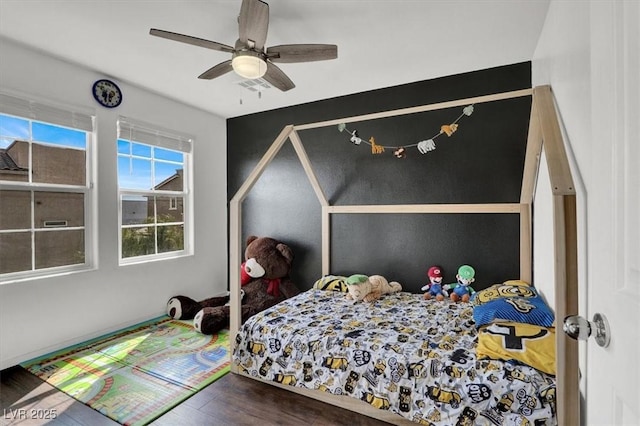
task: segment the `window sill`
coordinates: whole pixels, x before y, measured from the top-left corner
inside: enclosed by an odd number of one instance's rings
[[[185,251],[179,252],[174,252],[166,254],[154,255],[140,256],[128,258],[120,259],[119,262],[119,266],[125,266],[143,264],[152,262],[165,261],[173,259],[179,259],[193,256],[193,253]]]
[[[95,271],[98,269],[94,266],[82,265],[74,268],[65,267],[55,268],[44,270],[40,272],[35,272],[31,271],[27,272],[18,272],[5,275],[7,276],[0,277],[0,285],[11,284],[44,279],[48,279]]]

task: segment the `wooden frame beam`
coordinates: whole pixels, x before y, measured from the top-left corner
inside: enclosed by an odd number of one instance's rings
[[[536,102],[534,101],[531,108],[529,127],[523,173],[520,203],[531,204],[534,196],[540,162],[540,158],[542,150],[542,133],[538,116]]]
[[[542,144],[547,162],[553,197],[553,209],[555,276],[556,353],[557,372],[556,379],[556,397],[558,424],[571,426],[580,424],[580,409],[578,343],[562,332],[562,323],[568,315],[578,314],[577,219],[575,189],[550,85],[534,88],[534,108],[537,113],[543,142]]]
[[[302,130],[333,126],[343,123],[345,124],[354,122],[358,122],[418,113],[454,107],[502,100],[519,97],[532,96],[532,89],[523,89],[521,90],[513,91],[456,100],[394,110],[343,118],[334,120],[298,125],[294,126],[296,130]]]
[[[298,133],[294,130],[290,135],[290,139],[297,155],[301,162],[304,170],[321,205],[322,206],[328,206],[328,202],[326,197],[313,170],[312,166],[300,139]]]
[[[532,204],[520,204],[520,279],[528,283],[533,283],[533,240],[532,217]]]
[[[520,204],[514,203],[490,203],[486,204],[416,204],[394,205],[354,205],[328,206],[326,210],[330,213],[358,213],[369,214],[386,213],[390,214],[394,213],[398,214],[423,213],[455,213],[459,214],[466,213],[520,213]]]
[[[575,189],[559,123],[553,97],[550,86],[542,86],[534,88],[534,103],[542,136],[543,144],[552,186],[552,192],[557,195],[575,195]]]

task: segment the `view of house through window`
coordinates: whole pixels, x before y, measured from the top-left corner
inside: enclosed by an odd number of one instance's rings
[[[92,189],[88,171],[90,160],[90,147],[92,139],[92,118],[86,116],[81,121],[65,119],[65,115],[72,118],[73,114],[4,95],[0,97],[0,260],[0,277],[40,274],[53,268],[86,267],[90,255],[88,241]],[[74,123],[80,123],[79,128],[71,128]],[[45,122],[50,117],[55,123]]]
[[[190,140],[138,124],[132,124],[128,121],[120,120],[119,125],[119,134],[117,142],[118,168],[118,180],[120,203],[120,225],[121,259],[148,257],[157,257],[163,254],[180,254],[186,251],[189,245],[188,235],[185,231],[185,208],[188,204],[188,186],[185,178],[189,162]]]

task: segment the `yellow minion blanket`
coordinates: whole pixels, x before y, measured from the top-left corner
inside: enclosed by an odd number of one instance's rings
[[[470,304],[424,300],[422,296],[403,292],[386,295],[372,303],[352,302],[341,292],[311,289],[257,314],[246,321],[237,337],[232,361],[245,373],[265,380],[357,398],[379,409],[388,410],[417,423],[439,425],[555,425],[555,382],[554,377],[527,365],[493,359],[479,359],[476,354],[478,335]]]

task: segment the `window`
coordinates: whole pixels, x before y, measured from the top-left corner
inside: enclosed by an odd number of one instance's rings
[[[190,171],[192,139],[160,128],[121,117],[118,122],[117,159],[118,170],[120,257],[122,263],[169,258],[192,253],[191,221],[189,215],[191,202]]]
[[[91,244],[95,241],[93,233],[94,192],[92,182],[92,164],[93,118],[88,114],[75,112],[10,95],[0,93],[0,277],[2,281],[83,269],[93,266],[94,255]]]
[[[177,198],[175,197],[173,197],[169,199],[169,210],[177,210],[178,208]]]

